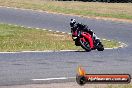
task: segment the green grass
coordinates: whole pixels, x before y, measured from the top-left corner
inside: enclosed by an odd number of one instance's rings
[[[73,41],[72,40],[71,35],[59,33],[46,31],[42,30],[33,29],[25,28],[17,26],[18,27],[14,26],[5,24],[0,24],[0,51],[9,51],[7,52],[14,51],[34,51],[51,50],[66,50],[64,49],[68,50],[70,49],[75,50],[79,50],[83,49],[81,47],[77,47],[75,46]],[[115,41],[110,41],[112,42],[105,40],[103,41],[102,41],[105,47],[109,48],[112,47],[118,47],[119,45],[119,43]]]
[[[94,87],[91,88],[132,88],[132,84],[131,83],[129,84],[95,84]]]
[[[117,84],[119,85],[110,85],[105,88],[132,88],[132,84],[119,84],[121,85]]]
[[[119,46],[120,46],[119,42],[115,40],[110,40],[112,41],[106,40],[102,40],[102,42],[104,45],[104,47],[109,48],[115,48]]]
[[[20,8],[24,8],[37,10],[41,10],[45,11],[61,13],[68,14],[78,15],[94,17],[101,17],[116,18],[127,19],[132,20],[132,3],[106,3],[90,2],[81,2],[75,1],[77,2],[71,1],[72,2],[68,1],[64,1],[66,2],[60,1],[54,1],[38,0],[0,0],[0,5],[3,6],[7,6]]]

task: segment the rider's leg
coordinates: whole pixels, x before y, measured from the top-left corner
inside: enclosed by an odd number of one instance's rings
[[[95,40],[99,39],[99,40],[101,39],[94,34],[96,33],[93,33],[93,37]]]
[[[93,38],[95,42],[95,46],[99,46],[98,45],[100,42],[100,38],[95,35],[95,33],[93,33]]]

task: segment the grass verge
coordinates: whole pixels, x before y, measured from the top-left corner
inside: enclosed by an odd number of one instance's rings
[[[98,17],[106,17],[115,18],[128,19],[132,20],[132,3],[106,3],[90,2],[83,2],[67,1],[61,2],[63,1],[57,1],[35,0],[0,0],[0,5],[3,6],[7,6],[21,8],[25,8],[37,10],[41,10],[45,11],[56,12],[68,14],[81,15],[85,16]]]
[[[132,88],[132,84],[131,83],[129,84],[97,84],[93,85],[93,84],[89,87],[92,88]],[[87,85],[86,86],[87,88]]]
[[[52,50],[79,50],[83,48],[79,47],[76,47],[74,44],[70,35],[66,34],[59,33],[46,31],[42,30],[32,29],[16,26],[18,27],[14,26],[5,24],[0,24],[0,51],[9,51],[7,52],[16,51],[35,51]],[[119,45],[119,43],[115,41],[110,41],[104,40],[102,41],[105,47],[109,48],[114,47],[118,47]]]
[[[132,88],[132,84],[120,84],[116,85],[109,85],[106,87],[104,88]],[[98,87],[97,86],[97,88],[98,88]]]

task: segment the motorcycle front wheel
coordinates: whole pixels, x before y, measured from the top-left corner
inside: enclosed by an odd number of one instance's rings
[[[80,38],[80,40],[79,41],[81,46],[85,51],[90,52],[91,50],[90,46],[88,41],[84,42],[86,41],[82,41],[84,40]]]

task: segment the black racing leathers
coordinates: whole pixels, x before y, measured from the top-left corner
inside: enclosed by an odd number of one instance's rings
[[[80,23],[76,23],[72,28],[71,26],[71,32],[73,32],[77,30],[77,32],[81,31],[88,32],[93,38],[93,34],[94,34],[92,30],[88,28],[88,26]]]

